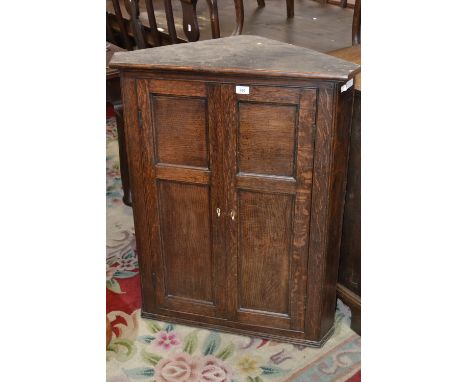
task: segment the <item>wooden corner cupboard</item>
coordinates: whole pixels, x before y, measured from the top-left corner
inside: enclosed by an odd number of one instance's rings
[[[351,111],[353,99],[352,79],[359,70],[358,65],[310,50],[255,36],[237,36],[206,41],[115,54],[110,66],[120,70],[130,177],[138,254],[141,269],[142,313],[144,317],[319,347],[333,331],[339,254],[346,176]]]

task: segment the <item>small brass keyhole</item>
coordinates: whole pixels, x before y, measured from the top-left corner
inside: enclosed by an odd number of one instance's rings
[[[216,213],[219,218],[221,214],[221,212],[220,208],[216,208]]]
[[[235,219],[235,214],[234,210],[231,210],[230,215],[232,220],[234,221]]]

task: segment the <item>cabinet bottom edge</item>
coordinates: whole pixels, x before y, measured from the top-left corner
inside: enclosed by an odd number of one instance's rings
[[[281,335],[277,335],[262,332],[224,326],[208,323],[203,323],[193,320],[173,317],[152,313],[146,312],[142,310],[140,315],[144,318],[165,321],[171,323],[193,326],[205,329],[228,333],[260,338],[299,345],[320,348],[329,339],[334,332],[335,326],[333,325],[323,337],[322,339],[318,341],[305,339],[293,338]]]

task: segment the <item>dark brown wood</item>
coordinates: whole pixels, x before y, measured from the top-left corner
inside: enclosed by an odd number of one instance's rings
[[[243,0],[234,0],[235,7],[236,21],[235,28],[232,33],[233,36],[241,34],[243,30],[244,20],[244,7]]]
[[[211,24],[212,38],[220,38],[221,36],[219,20],[217,0],[207,0],[207,3],[209,11]]]
[[[107,41],[115,45],[117,44],[117,41],[111,26],[109,18],[109,15],[106,11],[106,41]]]
[[[178,42],[177,34],[174,21],[174,17],[172,5],[172,0],[164,0],[164,5],[165,11],[168,30],[170,38],[172,44],[174,44]]]
[[[353,18],[352,31],[352,44],[355,45],[361,44],[361,0],[356,0],[354,8]]]
[[[202,42],[177,46],[177,50],[154,49],[152,64],[142,50],[115,58],[112,66],[122,69],[126,127],[133,194],[135,226],[142,276],[143,316],[147,317],[274,339],[303,345],[320,346],[333,332],[337,277],[352,96],[352,89],[341,93],[341,85],[360,68],[329,56],[313,55],[306,51],[295,52],[294,60],[313,61],[298,74],[296,64],[291,61],[289,73],[286,60],[277,69],[268,62],[290,47],[264,39],[243,36],[230,38],[212,46],[203,71],[198,69],[198,48]],[[248,58],[249,68],[222,68],[221,64],[233,62],[237,54]],[[243,93],[236,86],[249,87]]]
[[[146,8],[149,22],[150,26],[150,32],[155,43],[155,46],[159,46],[162,44],[160,32],[158,29],[154,8],[153,1],[151,0],[145,0]]]
[[[126,143],[123,112],[123,108],[121,103],[114,103],[114,109],[116,118],[116,122],[118,135],[119,155],[119,159],[121,179],[123,194],[123,201],[125,205],[132,206],[132,201],[130,184]]]
[[[165,270],[167,295],[173,298],[191,299],[209,304],[213,304],[212,266],[211,233],[209,213],[210,209],[209,189],[207,185],[195,185],[170,181],[158,180],[158,199],[159,215],[161,222],[161,237],[163,249],[162,253]]]
[[[293,177],[293,173],[295,160],[294,156],[295,144],[296,107],[292,105],[279,105],[260,103],[243,102],[239,104],[240,125],[239,134],[240,139],[239,144],[239,170],[244,173],[274,175],[278,176]]]
[[[350,3],[346,0],[327,0],[327,4],[333,5],[337,5],[343,8],[354,8],[354,4],[352,3]]]
[[[117,129],[118,134],[119,154],[120,171],[123,193],[123,201],[126,205],[131,206],[132,202],[129,176],[128,163],[124,125],[122,98],[120,88],[120,82],[119,71],[108,67],[110,61],[114,53],[118,51],[122,51],[124,50],[115,45],[107,43],[106,52],[106,101],[112,104],[115,112]]]
[[[287,18],[291,18],[294,17],[294,0],[286,0],[287,10]]]
[[[182,98],[164,95],[152,95],[151,100],[153,107],[153,114],[152,118],[156,127],[155,130],[155,151],[157,154],[156,163],[178,165],[208,168],[208,161],[207,142],[208,138],[206,128],[206,99],[202,98]]]
[[[289,302],[290,254],[291,234],[293,198],[289,195],[271,194],[265,192],[238,190],[238,207],[239,233],[238,264],[239,268],[238,283],[238,291],[240,299],[238,306],[238,310],[252,313],[252,323],[255,324],[255,313],[267,314],[271,312],[278,316],[289,318]]]
[[[360,172],[361,161],[361,92],[356,90],[353,111],[353,116],[351,130],[350,150],[348,164],[348,179],[346,193],[345,207],[343,221],[343,228],[341,252],[339,282],[359,296],[361,293],[361,170]]]
[[[133,31],[133,36],[135,40],[138,49],[143,49],[147,47],[144,35],[144,29],[139,17],[140,15],[139,0],[124,0],[124,2],[128,12],[130,13],[132,29]]]
[[[355,92],[351,128],[350,146],[348,162],[348,171],[342,235],[341,242],[338,287],[339,297],[352,309],[352,328],[360,334],[360,312],[361,302],[360,303],[361,286],[361,190],[361,76],[360,72],[355,79]],[[356,45],[351,47],[328,53],[331,55],[345,59],[352,62],[360,64],[361,60],[360,51],[360,45]]]
[[[260,8],[264,8],[265,6],[265,0],[257,0],[258,6]]]
[[[356,294],[347,288],[342,285],[343,284],[338,283],[337,288],[337,295],[343,302],[345,304],[350,308],[351,312],[351,328],[357,333],[361,336],[361,300],[360,296]]]
[[[197,17],[196,9],[198,0],[180,0],[182,8],[183,16],[183,29],[186,36],[189,42],[199,41],[198,40],[200,36],[200,32]]]
[[[120,30],[125,50],[132,50],[132,44],[129,37],[127,27],[124,19],[123,18],[119,2],[119,0],[112,0],[113,8],[116,19],[117,17],[117,22]]]

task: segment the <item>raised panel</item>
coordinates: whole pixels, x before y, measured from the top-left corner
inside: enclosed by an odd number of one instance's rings
[[[213,285],[212,278],[213,273],[210,222],[210,194],[208,186],[195,185],[164,181],[158,181],[162,255],[167,296],[177,297],[213,303]]]
[[[292,223],[293,197],[289,195],[277,195],[246,191],[238,191],[239,203],[239,301],[240,309],[257,311],[270,312],[287,316],[290,311],[290,292],[289,288]]]
[[[265,104],[261,103],[239,102],[239,132],[238,147],[239,157],[238,161],[239,172],[294,177],[295,145],[295,132],[297,107],[292,105]]]
[[[172,96],[152,95],[152,102],[153,122],[154,120],[156,163],[172,164],[208,168],[206,103],[206,98],[197,98]]]

